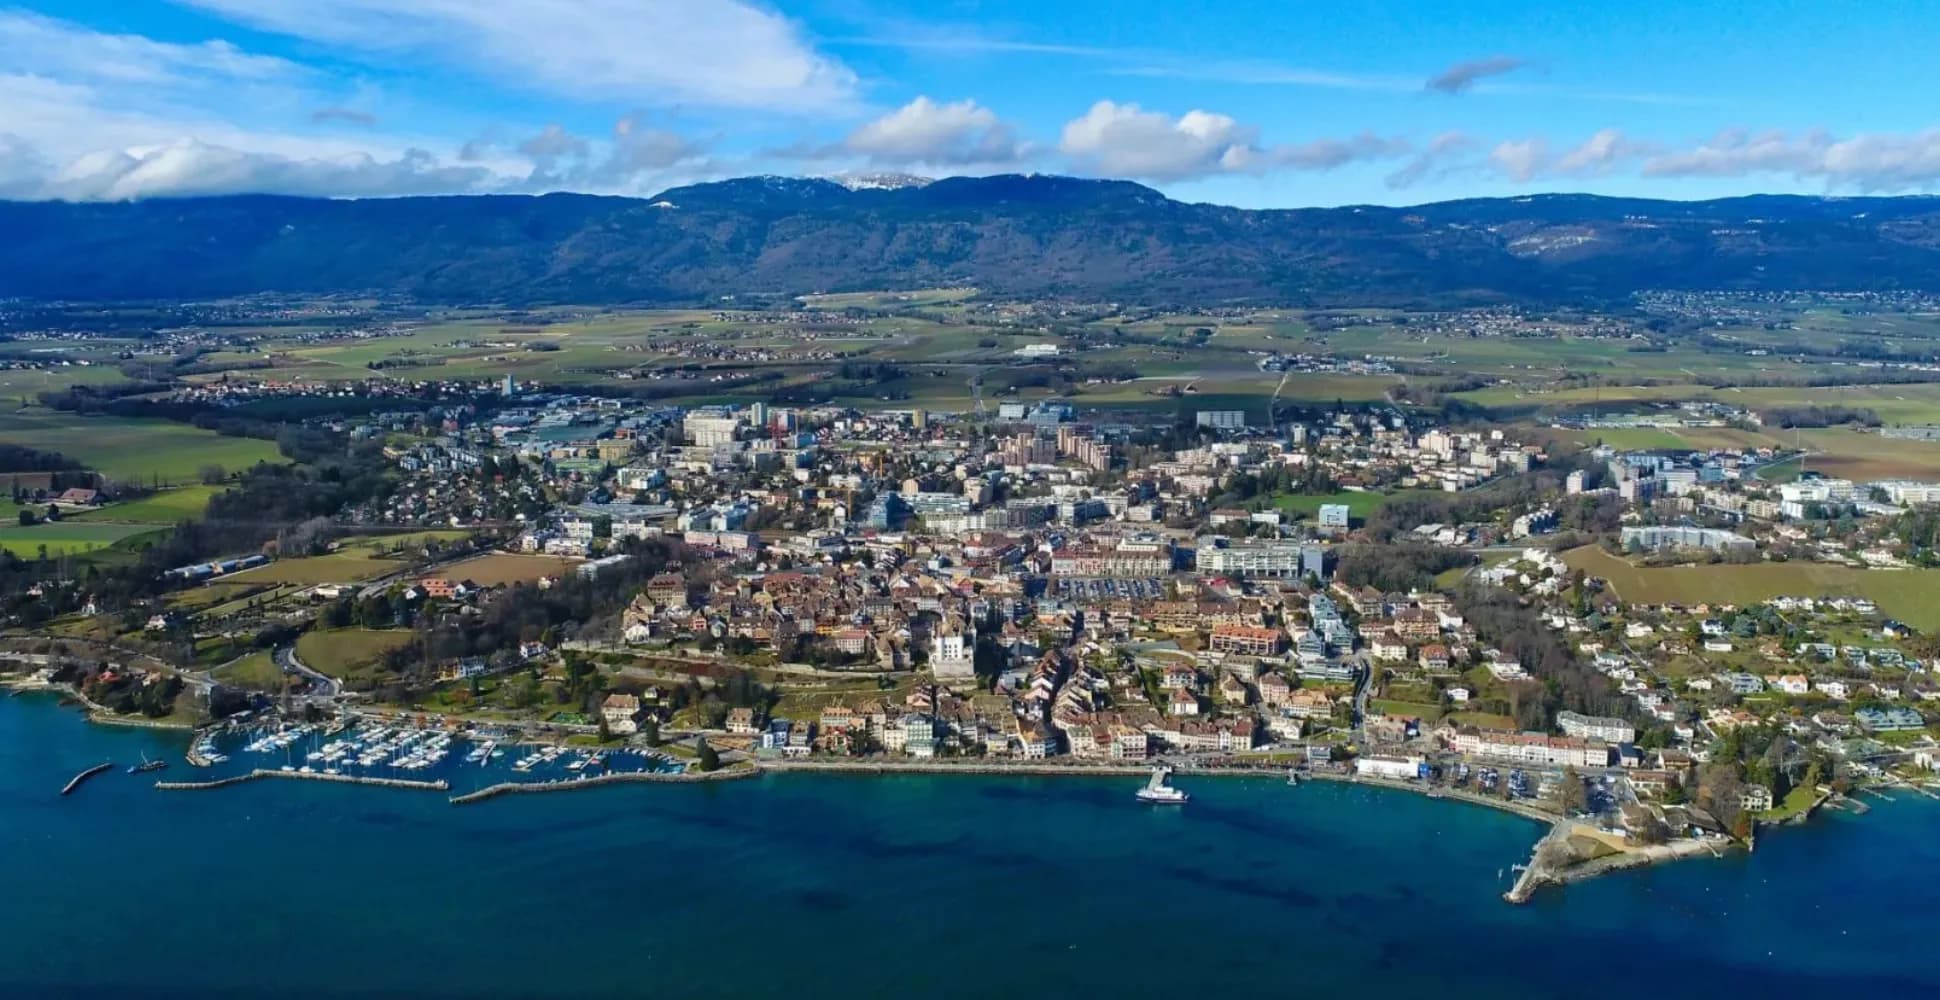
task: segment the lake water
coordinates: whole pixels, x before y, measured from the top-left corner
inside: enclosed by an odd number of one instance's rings
[[[1357,786],[1183,778],[1194,800],[1184,808],[1142,807],[1131,798],[1138,779],[776,776],[711,785],[632,785],[451,807],[440,793],[268,781],[208,792],[155,792],[155,777],[184,778],[183,736],[90,725],[44,696],[0,699],[0,996],[749,996],[790,989],[803,996],[980,996],[1038,988],[1060,996],[1249,994],[1335,996],[1374,987],[1457,997],[1805,995],[1940,996],[1940,803],[1904,795],[1864,817],[1833,816],[1765,837],[1757,854],[1614,875],[1509,907],[1498,896],[1540,832],[1537,824],[1487,809]],[[57,792],[72,774],[104,759],[133,764],[143,752],[172,760],[159,775],[102,774],[66,799]]]

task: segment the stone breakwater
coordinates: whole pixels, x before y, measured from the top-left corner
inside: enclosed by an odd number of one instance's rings
[[[509,794],[527,794],[571,791],[624,783],[692,783],[726,781],[754,777],[760,772],[754,768],[736,768],[703,773],[622,772],[568,781],[544,782],[509,782],[497,784],[453,797],[449,801],[454,805],[467,805]]]
[[[171,791],[210,790],[262,779],[272,778],[330,782],[402,789],[446,791],[450,788],[446,780],[424,781],[309,772],[257,769],[245,774],[198,782],[180,782],[158,781],[154,787],[159,790]]]

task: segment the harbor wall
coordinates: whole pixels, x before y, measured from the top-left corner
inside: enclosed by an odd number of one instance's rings
[[[689,783],[723,781],[754,777],[760,772],[758,768],[739,768],[704,772],[663,773],[659,772],[621,772],[568,781],[538,782],[504,782],[450,798],[452,805],[467,805],[509,794],[526,794],[569,791],[625,783]]]
[[[187,790],[209,790],[266,778],[317,781],[414,790],[429,790],[444,791],[450,788],[446,780],[424,781],[327,773],[257,769],[245,774],[198,782],[176,782],[158,781],[154,787],[164,791]]]

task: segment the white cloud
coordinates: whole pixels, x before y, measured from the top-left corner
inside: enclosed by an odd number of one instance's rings
[[[1550,159],[1547,141],[1540,137],[1502,141],[1491,150],[1488,158],[1490,166],[1518,183],[1525,183],[1534,179],[1544,168]]]
[[[921,95],[904,106],[857,128],[844,139],[840,149],[878,164],[963,166],[1004,164],[1018,160],[1024,151],[1013,129],[989,109],[969,100],[941,104]]]
[[[570,98],[807,112],[843,107],[852,101],[858,84],[854,73],[838,61],[815,50],[795,22],[745,0],[229,0],[178,0],[258,28],[404,61],[429,58],[471,74]]]
[[[1630,139],[1617,129],[1607,128],[1598,131],[1580,144],[1560,154],[1553,153],[1547,139],[1540,136],[1508,140],[1499,143],[1489,153],[1486,165],[1498,174],[1518,183],[1527,183],[1541,178],[1580,177],[1606,174],[1649,153],[1654,147],[1649,144]]]
[[[1084,171],[1167,182],[1225,173],[1262,173],[1277,169],[1329,169],[1357,160],[1399,156],[1407,150],[1406,142],[1364,134],[1348,139],[1324,139],[1298,144],[1263,146],[1257,129],[1220,114],[1195,109],[1175,119],[1163,113],[1143,110],[1137,105],[1100,101],[1082,116],[1065,124],[1058,148]]]
[[[1554,171],[1564,174],[1577,175],[1606,173],[1617,166],[1647,152],[1650,147],[1629,139],[1618,129],[1606,128],[1598,131],[1576,148],[1560,156],[1553,165]]]
[[[213,40],[189,44],[159,42],[143,36],[97,32],[76,24],[21,11],[0,11],[0,62],[11,72],[129,86],[165,84],[176,88],[192,82],[272,81],[304,75],[303,67],[281,59],[244,52],[227,41]]]
[[[1438,135],[1403,165],[1388,176],[1385,181],[1388,188],[1397,189],[1408,187],[1425,180],[1437,180],[1465,168],[1467,159],[1480,147],[1476,139],[1460,131],[1448,131]]]
[[[541,169],[549,169],[558,161],[564,159],[583,159],[590,153],[590,144],[583,138],[569,132],[556,123],[546,125],[540,133],[521,142],[517,148],[519,153],[529,158]]]
[[[1828,187],[1887,192],[1931,189],[1940,184],[1940,130],[1931,129],[1910,133],[1863,133],[1839,140],[1821,130],[1797,134],[1780,131],[1753,132],[1733,128],[1691,148],[1661,152],[1645,160],[1641,172],[1649,177],[1739,177],[1763,174],[1776,174],[1823,181]]]
[[[123,200],[159,197],[265,192],[324,197],[386,196],[439,193],[470,189],[489,179],[489,172],[479,167],[444,165],[427,152],[411,150],[386,161],[362,153],[328,158],[294,159],[273,154],[242,151],[185,139],[165,146],[121,152],[103,151],[82,156],[38,183],[36,196],[76,200]]]

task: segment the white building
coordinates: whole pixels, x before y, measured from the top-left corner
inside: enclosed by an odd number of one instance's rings
[[[1361,756],[1355,759],[1355,772],[1357,776],[1370,777],[1392,780],[1411,780],[1419,777],[1419,769],[1422,762],[1420,757]]]
[[[1635,729],[1631,724],[1621,718],[1594,717],[1566,711],[1557,714],[1557,724],[1565,735],[1582,739],[1595,739],[1613,743],[1629,743],[1635,739]]]

